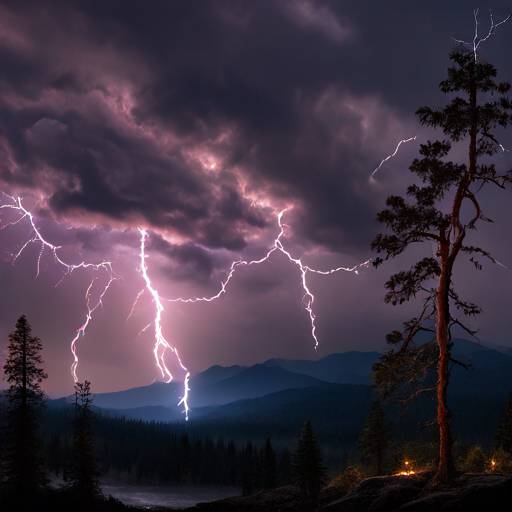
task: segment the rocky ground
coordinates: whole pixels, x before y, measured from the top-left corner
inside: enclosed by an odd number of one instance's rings
[[[434,473],[420,473],[415,475],[405,476],[389,476],[369,478],[362,481],[348,494],[340,487],[331,486],[324,489],[315,500],[303,495],[297,486],[288,486],[268,491],[260,491],[246,497],[234,497],[212,502],[200,503],[193,507],[181,510],[185,512],[374,512],[450,512],[454,511],[473,512],[510,512],[512,508],[512,475],[474,474],[463,474],[454,479],[449,485],[432,487],[431,482]],[[35,501],[21,504],[20,500],[10,503],[0,500],[0,511],[5,512],[24,510],[28,511],[53,512],[65,511],[82,512],[135,512],[143,509],[127,506],[112,498],[87,503],[65,493],[53,492]],[[160,507],[152,510],[171,512],[178,509]]]
[[[370,478],[362,481],[350,494],[344,496],[342,491],[335,488],[325,488],[316,500],[304,497],[296,487],[289,486],[269,491],[262,491],[247,497],[237,497],[206,503],[201,503],[192,508],[188,508],[186,512],[232,512],[236,511],[253,512],[304,512],[308,511],[335,512],[444,512],[450,511],[479,512],[493,511],[498,512],[512,510],[512,475],[467,474],[459,476],[449,485],[433,488],[430,484],[432,473],[421,473],[416,475],[406,476],[390,476]]]

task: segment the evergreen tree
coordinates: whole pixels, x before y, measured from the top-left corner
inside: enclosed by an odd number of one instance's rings
[[[187,433],[184,433],[180,440],[180,449],[181,483],[189,484],[191,483],[192,463],[191,448],[189,438]]]
[[[306,492],[312,496],[316,496],[319,492],[325,480],[326,474],[326,469],[322,463],[322,458],[319,446],[309,418],[303,426],[294,457],[293,464],[293,470],[295,481],[300,487],[302,492]]]
[[[285,446],[282,450],[280,456],[278,468],[278,480],[280,486],[289,485],[293,483],[292,472],[292,457],[289,449]]]
[[[271,443],[270,438],[267,438],[265,446],[262,450],[262,454],[261,461],[263,473],[262,477],[264,489],[274,489],[276,486],[276,455]]]
[[[197,438],[196,441],[194,450],[193,455],[192,467],[192,471],[194,483],[201,483],[201,469],[203,465],[203,451],[202,442],[201,438]]]
[[[495,439],[494,443],[496,448],[500,448],[504,451],[511,455],[512,455],[512,392],[509,392],[509,396],[506,407],[505,412],[496,432]]]
[[[242,461],[242,495],[245,496],[250,495],[253,491],[254,486],[253,473],[253,450],[252,443],[248,442],[245,449],[243,453]]]
[[[383,474],[384,467],[385,453],[389,440],[390,423],[386,421],[384,411],[379,401],[373,401],[371,408],[361,432],[357,444],[363,455],[363,463],[369,466],[375,476]]]
[[[227,447],[226,460],[229,477],[229,485],[235,486],[237,482],[237,475],[236,454],[236,450],[234,442],[230,440]]]
[[[8,356],[4,368],[5,378],[10,385],[6,392],[7,398],[5,423],[3,434],[5,452],[2,459],[2,486],[5,492],[27,497],[40,491],[47,482],[42,453],[42,443],[38,432],[40,415],[45,405],[45,395],[39,384],[48,377],[43,368],[44,363],[41,355],[42,345],[40,338],[31,336],[31,327],[23,314],[18,320],[14,331],[9,334]]]
[[[253,449],[253,470],[252,474],[253,484],[253,488],[256,492],[262,488],[262,460],[260,456],[260,451],[256,444]]]
[[[94,449],[93,427],[92,423],[93,421],[94,413],[91,407],[94,398],[91,394],[89,380],[84,383],[75,383],[75,393],[73,401],[75,408],[75,412],[73,422],[73,435],[71,457],[68,473],[68,485],[70,489],[76,492],[82,497],[90,499],[98,498],[102,496],[99,478],[101,473]]]
[[[476,196],[484,185],[491,183],[502,188],[511,180],[508,174],[500,175],[493,164],[479,162],[478,158],[495,154],[501,148],[491,131],[498,125],[505,127],[511,120],[511,102],[504,97],[483,103],[478,102],[482,95],[505,94],[511,89],[508,83],[495,84],[496,69],[489,63],[477,61],[474,54],[455,51],[449,55],[454,64],[448,71],[448,79],[440,83],[443,93],[462,93],[462,97],[456,96],[446,108],[435,111],[426,106],[417,111],[421,123],[435,128],[439,126],[454,143],[468,138],[468,164],[456,164],[445,159],[451,149],[451,142],[447,140],[426,143],[420,146],[421,159],[415,159],[410,168],[425,185],[410,185],[406,193],[415,201],[410,203],[400,196],[390,196],[386,202],[388,208],[378,214],[377,219],[393,231],[391,235],[377,235],[372,244],[373,251],[385,253],[385,259],[401,255],[412,242],[427,242],[437,247],[435,257],[425,257],[406,271],[401,271],[392,276],[385,285],[388,291],[384,301],[393,304],[402,303],[419,294],[423,295],[423,307],[420,315],[405,323],[404,333],[395,331],[387,337],[388,343],[400,346],[399,350],[390,350],[374,368],[374,379],[384,396],[391,396],[401,382],[408,382],[424,370],[437,366],[437,383],[430,387],[437,392],[437,418],[440,442],[439,464],[435,479],[439,482],[450,480],[455,474],[450,423],[453,416],[447,405],[447,395],[451,354],[451,327],[458,325],[470,333],[475,334],[450,313],[450,301],[467,316],[480,313],[478,306],[460,299],[453,286],[452,274],[457,257],[462,253],[469,255],[476,268],[480,269],[479,256],[495,261],[486,250],[466,244],[467,231],[476,229],[477,221],[490,221],[484,216]],[[419,348],[413,346],[413,339],[419,330],[432,330],[436,342]],[[443,201],[452,205],[448,214],[439,203]],[[378,256],[374,263],[377,268],[384,260]],[[431,280],[437,280],[437,284],[432,287]],[[428,325],[434,323],[435,329],[429,329]]]

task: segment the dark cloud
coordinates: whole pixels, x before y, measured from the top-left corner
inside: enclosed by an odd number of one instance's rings
[[[179,245],[171,244],[157,235],[153,235],[147,249],[151,251],[156,251],[166,257],[166,263],[163,269],[161,269],[163,275],[168,278],[177,281],[195,281],[201,283],[209,280],[213,270],[213,262],[208,252],[203,248],[189,242],[184,244]]]
[[[411,178],[407,169],[421,142],[442,135],[420,126],[413,113],[421,104],[436,107],[446,102],[437,85],[445,77],[452,41],[449,36],[472,40],[474,29],[472,7],[461,1],[347,3],[339,0],[153,1],[92,0],[83,2],[5,0],[0,6],[0,184],[5,193],[22,198],[42,233],[66,261],[115,262],[119,277],[104,300],[105,314],[86,336],[111,340],[105,362],[114,363],[123,343],[150,322],[154,305],[146,292],[127,324],[126,318],[141,287],[139,226],[148,229],[148,271],[156,289],[164,288],[170,297],[216,295],[234,259],[260,259],[272,248],[279,231],[276,214],[285,208],[283,243],[293,256],[323,267],[352,266],[370,257],[369,244],[379,228],[373,220],[390,193],[403,193]],[[166,327],[186,348],[190,360],[196,352],[226,355],[225,363],[241,363],[225,354],[248,354],[234,340],[245,336],[257,345],[251,357],[299,342],[302,357],[310,357],[309,325],[301,307],[300,272],[282,253],[263,265],[240,269],[222,300],[212,305],[176,305]],[[320,276],[310,277],[315,289],[319,330],[329,351],[338,350],[340,321],[344,321],[343,336],[375,348],[384,325],[400,317],[382,313],[380,300],[384,276],[367,273],[355,282],[352,275],[328,278],[337,285],[338,296]],[[0,232],[6,248],[0,260],[0,274],[5,288],[33,289],[28,309],[48,295],[65,268],[31,282],[40,245],[31,243],[12,269],[7,260],[31,237],[29,226],[22,222]],[[64,297],[95,282],[95,298],[109,274],[89,268],[85,273],[66,277],[56,292],[55,306],[70,312],[60,330],[73,333],[83,321],[84,303],[67,303]],[[500,80],[511,80],[508,51],[512,43],[512,25],[505,24],[486,43],[483,52],[497,67]],[[508,15],[508,1],[481,2],[480,30],[488,30],[487,7],[492,7],[497,20]],[[370,184],[369,175],[400,141],[416,135],[419,139],[402,147]],[[25,293],[17,292],[2,326],[6,334]],[[42,267],[49,269],[56,265],[48,248],[43,252]],[[1,222],[15,221],[5,209]],[[39,320],[52,333],[51,320]],[[93,343],[86,350],[102,350]]]
[[[467,15],[459,21],[460,9],[438,1],[422,9],[399,1],[391,9],[380,6],[366,10],[344,3],[301,0],[297,2],[200,2],[200,8],[180,2],[159,3],[93,2],[57,9],[50,3],[5,4],[11,23],[22,35],[8,37],[1,50],[7,96],[18,98],[17,107],[7,103],[0,117],[4,142],[11,147],[17,165],[26,166],[21,172],[6,164],[1,174],[6,183],[39,187],[44,180],[52,209],[61,217],[70,212],[98,213],[106,218],[174,230],[193,241],[234,250],[244,249],[248,229],[263,226],[258,214],[246,210],[242,219],[232,201],[226,199],[223,184],[209,173],[201,154],[216,160],[216,170],[235,168],[261,195],[302,208],[296,229],[312,242],[337,250],[348,244],[361,248],[366,246],[374,211],[362,190],[371,169],[398,139],[412,135],[414,121],[411,114],[421,100],[433,98],[445,67],[450,31],[467,31]],[[240,202],[244,194],[240,186],[228,192]],[[394,119],[395,131],[389,131],[390,118]],[[439,72],[422,73],[422,67]]]

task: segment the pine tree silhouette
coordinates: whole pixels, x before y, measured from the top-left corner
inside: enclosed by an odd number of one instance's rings
[[[495,83],[496,70],[490,63],[477,61],[473,53],[456,51],[449,54],[454,65],[448,69],[448,78],[439,84],[443,93],[456,93],[448,106],[437,110],[422,106],[417,112],[421,123],[434,128],[438,127],[455,143],[467,139],[468,162],[460,164],[445,160],[452,147],[449,140],[435,141],[420,145],[421,159],[415,159],[409,168],[423,184],[411,184],[406,191],[412,202],[398,196],[388,196],[386,203],[388,208],[378,213],[377,220],[392,230],[392,234],[377,235],[372,244],[373,251],[385,254],[385,260],[401,255],[411,243],[426,242],[435,247],[435,253],[420,260],[407,271],[400,271],[387,280],[385,302],[397,305],[421,295],[423,302],[420,315],[404,323],[404,332],[395,331],[387,336],[387,342],[400,348],[391,350],[381,358],[382,362],[374,365],[374,381],[385,399],[430,369],[437,368],[437,382],[409,394],[413,396],[428,388],[437,392],[437,419],[440,441],[438,469],[435,478],[435,482],[446,482],[455,476],[450,422],[453,416],[448,406],[447,395],[451,357],[451,330],[456,324],[472,335],[476,332],[463,325],[460,318],[451,315],[450,302],[464,315],[475,315],[482,312],[477,305],[460,299],[453,286],[452,275],[455,263],[465,253],[478,270],[482,267],[478,259],[484,258],[497,263],[487,250],[467,244],[466,236],[481,221],[490,221],[482,212],[477,195],[485,185],[492,184],[504,189],[507,182],[512,181],[509,173],[499,174],[488,158],[502,149],[491,131],[498,126],[505,127],[512,121],[511,113],[512,103],[503,95],[510,91],[510,83]],[[419,330],[432,331],[435,342],[419,347],[415,346],[413,339]],[[373,264],[378,267],[384,260],[378,256]],[[449,212],[441,205],[442,201],[451,205]],[[499,97],[488,101],[494,94]]]
[[[38,432],[40,415],[45,406],[45,395],[40,386],[41,382],[47,377],[43,367],[44,363],[41,355],[42,345],[40,338],[31,336],[31,327],[23,314],[17,321],[15,330],[9,334],[8,356],[4,368],[5,377],[10,386],[6,391],[7,400],[6,409],[6,421],[3,431],[4,453],[2,459],[2,489],[7,494],[19,495],[26,498],[40,492],[48,481],[42,455],[42,443]]]
[[[494,445],[495,444],[496,448],[502,448],[506,452],[512,456],[512,392],[510,392],[506,407],[505,412],[496,432]]]
[[[91,394],[89,380],[82,383],[76,383],[73,401],[75,408],[75,413],[73,423],[73,437],[70,463],[67,474],[68,478],[68,487],[82,497],[89,499],[93,499],[102,497],[99,477],[101,473],[94,448],[93,427],[92,423],[95,414],[91,407],[94,398]]]
[[[322,463],[322,458],[319,445],[312,427],[311,421],[309,419],[304,423],[293,460],[293,469],[295,481],[300,487],[302,491],[314,497],[318,494],[325,480],[326,470]]]

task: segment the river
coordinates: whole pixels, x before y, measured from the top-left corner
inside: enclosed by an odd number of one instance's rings
[[[199,502],[213,501],[229,497],[241,495],[241,489],[233,487],[207,486],[162,486],[140,485],[119,481],[107,479],[102,479],[101,485],[103,493],[107,498],[111,495],[125,504],[140,507],[168,507],[183,508],[195,506]],[[52,475],[50,486],[57,488],[64,484],[62,478]]]

